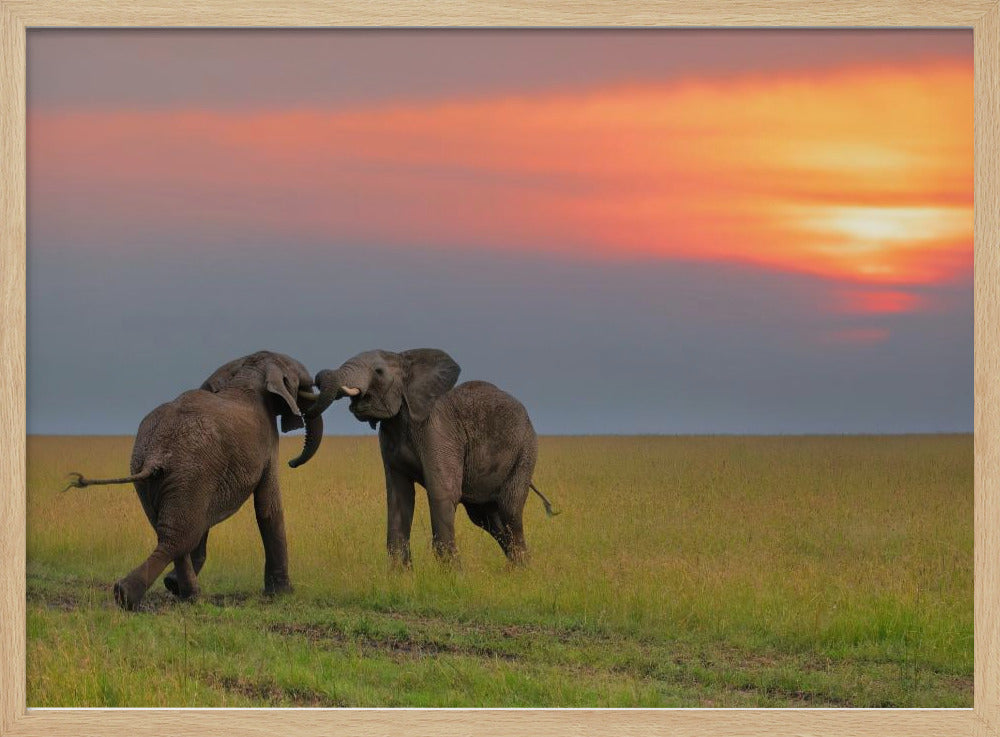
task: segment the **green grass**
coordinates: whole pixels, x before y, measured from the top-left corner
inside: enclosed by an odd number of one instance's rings
[[[973,639],[973,444],[971,435],[870,437],[543,437],[534,480],[563,513],[548,520],[537,497],[529,497],[524,524],[533,559],[527,570],[509,570],[497,545],[460,512],[457,523],[461,568],[444,568],[432,559],[428,514],[420,492],[413,532],[413,572],[391,573],[384,549],[384,482],[375,438],[326,438],[317,457],[299,470],[281,470],[294,593],[272,601],[261,596],[263,555],[250,504],[211,532],[200,602],[179,605],[156,582],[140,614],[121,613],[113,605],[109,585],[148,556],[155,539],[130,485],[59,492],[67,470],[114,476],[127,472],[131,438],[28,438],[28,702],[30,706],[751,706],[967,707],[972,705]],[[283,461],[298,453],[298,438],[282,445]]]

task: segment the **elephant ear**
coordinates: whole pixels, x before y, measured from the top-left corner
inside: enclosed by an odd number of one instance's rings
[[[281,413],[281,432],[288,432],[292,430],[302,428],[304,425],[299,408],[292,393],[287,386],[294,381],[293,392],[297,392],[297,378],[293,378],[275,363],[270,363],[266,371],[265,386],[267,390],[281,398],[287,407],[287,411]]]
[[[216,393],[220,391],[227,386],[234,376],[246,361],[246,356],[229,362],[219,368],[207,379],[201,384],[200,389]]]
[[[457,363],[445,352],[437,349],[415,349],[402,352],[405,363],[404,395],[412,418],[419,422],[425,420],[429,415],[431,408],[436,400],[455,385],[461,369]]]

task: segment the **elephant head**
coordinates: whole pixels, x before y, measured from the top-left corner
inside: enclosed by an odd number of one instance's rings
[[[309,416],[303,422],[303,413],[311,409],[320,395],[311,392],[313,378],[302,364],[284,354],[267,351],[260,351],[227,363],[219,368],[201,385],[200,389],[216,393],[228,390],[241,390],[257,393],[274,415],[279,417],[282,433],[305,427],[306,431],[302,452],[290,465],[297,467],[310,459],[318,449],[323,436],[323,424],[321,416],[317,413]]]
[[[310,418],[324,411],[332,402],[345,396],[350,396],[350,410],[358,420],[368,422],[374,427],[379,421],[394,418],[406,407],[413,422],[422,422],[427,418],[435,401],[454,386],[461,368],[446,352],[436,349],[414,349],[399,353],[377,350],[362,353],[348,360],[337,369],[320,371],[315,378],[321,395],[306,412],[306,417]]]

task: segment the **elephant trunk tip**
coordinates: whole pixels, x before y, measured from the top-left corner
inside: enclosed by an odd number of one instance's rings
[[[290,468],[296,468],[304,464],[313,457],[319,448],[323,435],[324,429],[322,417],[318,416],[305,418],[305,433],[302,450],[298,456],[289,461]]]

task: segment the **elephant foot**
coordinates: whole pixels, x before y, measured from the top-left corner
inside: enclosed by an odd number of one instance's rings
[[[198,586],[190,587],[182,589],[177,576],[173,571],[164,577],[164,586],[171,594],[180,599],[186,601],[190,601],[196,599],[200,594],[200,590]]]
[[[510,551],[507,556],[508,562],[508,567],[515,569],[527,567],[530,562],[530,557],[528,551],[525,549],[515,549]]]
[[[120,579],[114,584],[113,591],[115,600],[119,607],[127,611],[136,611],[145,591],[140,585],[126,579]]]
[[[263,592],[265,596],[271,597],[280,595],[289,594],[295,590],[287,579],[280,581],[266,581]]]
[[[164,578],[164,586],[174,596],[180,597],[180,587],[175,573],[169,573]]]
[[[437,564],[441,569],[459,572],[463,570],[463,565],[460,556],[455,552],[449,552],[447,553],[440,553],[436,555],[436,560]]]
[[[400,573],[412,571],[412,561],[409,555],[390,554],[389,561],[389,569],[394,573]]]

